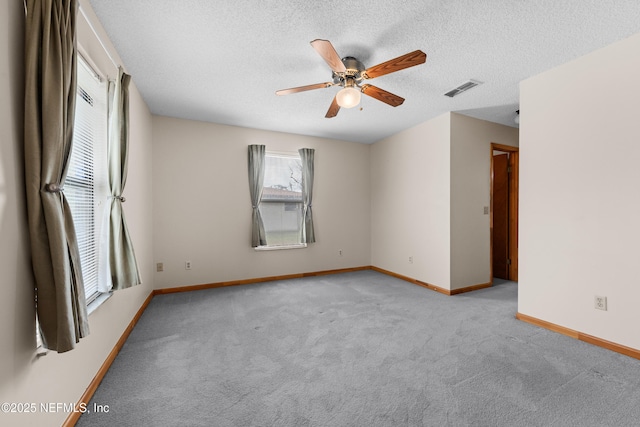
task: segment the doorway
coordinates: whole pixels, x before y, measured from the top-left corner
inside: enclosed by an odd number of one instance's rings
[[[518,281],[518,178],[519,148],[491,143],[491,210],[490,214],[491,242],[491,277],[514,281]]]

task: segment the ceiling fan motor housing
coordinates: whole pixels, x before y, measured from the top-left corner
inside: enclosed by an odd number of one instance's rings
[[[353,57],[348,56],[341,59],[346,69],[346,72],[332,72],[332,76],[334,84],[338,84],[344,87],[347,80],[353,81],[358,85],[363,79],[361,73],[365,70],[365,66],[359,61]]]

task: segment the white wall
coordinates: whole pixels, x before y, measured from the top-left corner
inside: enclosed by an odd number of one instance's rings
[[[490,206],[491,176],[491,143],[513,146],[518,146],[518,129],[458,114],[452,113],[451,118],[451,284],[451,290],[491,282],[490,235],[490,216],[484,214],[484,206]]]
[[[371,207],[372,265],[447,289],[450,283],[450,153],[450,112],[373,144],[371,158],[371,180],[372,196]],[[413,263],[408,262],[411,255]]]
[[[629,347],[640,349],[640,309],[640,279],[638,273],[638,247],[640,240],[640,136],[640,33],[627,39],[529,79],[521,83],[520,218],[519,312]],[[607,296],[609,311],[594,310],[594,295]]]
[[[1,2],[0,7],[0,195],[0,289],[3,295],[0,299],[0,380],[0,390],[2,401],[6,400],[7,393],[16,377],[29,369],[34,353],[35,340],[33,335],[26,332],[34,330],[35,314],[33,306],[33,285],[34,281],[31,270],[26,217],[26,201],[24,195],[24,160],[22,144],[23,132],[24,50],[24,14],[22,6],[19,2]]]
[[[154,261],[164,263],[164,272],[155,273],[157,288],[173,287],[370,265],[370,224],[369,145],[164,117],[153,116],[154,142],[153,158],[154,172]],[[251,248],[251,209],[247,171],[247,147],[251,144],[265,144],[267,150],[295,152],[300,148],[315,148],[315,174],[313,208],[317,242],[304,249],[257,251]],[[188,260],[192,262],[192,270],[186,271],[183,263]],[[337,256],[341,248],[344,256]]]
[[[2,296],[0,305],[0,402],[67,402],[77,402],[132,318],[153,287],[151,184],[151,115],[135,87],[135,75],[131,91],[131,147],[125,209],[141,270],[143,284],[133,289],[118,292],[89,316],[91,335],[80,342],[75,350],[61,354],[51,352],[36,360],[35,351],[33,292],[34,283],[31,271],[24,192],[24,164],[22,143],[24,74],[24,10],[21,2],[0,2],[0,176],[0,263]],[[67,417],[67,413],[0,414],[0,424],[16,426],[59,426]],[[95,46],[96,42],[81,23],[78,29],[80,42],[88,46]],[[92,14],[88,2],[83,0],[80,4]],[[105,64],[104,60],[96,57],[96,63]]]
[[[484,215],[484,206],[490,205],[490,183],[491,143],[518,146],[518,129],[505,126],[453,113],[447,113],[374,144],[372,150],[371,182],[372,188],[372,265],[449,290],[453,290],[490,282],[490,230],[489,215]],[[409,257],[413,257],[413,263],[409,263]]]

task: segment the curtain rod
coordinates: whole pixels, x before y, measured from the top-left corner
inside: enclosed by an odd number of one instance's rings
[[[79,42],[76,48],[78,48],[77,53],[80,58],[81,58],[97,80],[101,82],[105,80],[105,78],[109,81],[108,76],[104,77],[102,73],[98,71],[99,69],[94,62],[86,52]]]
[[[119,65],[113,58],[95,29],[83,8],[81,4],[79,4],[79,9],[83,16],[84,16],[85,20],[96,37],[101,46],[108,57],[112,63],[116,68],[122,67],[124,70],[124,66]]]
[[[102,40],[98,34],[80,3],[78,3],[78,8],[82,14],[93,33],[111,62],[118,70],[119,67],[126,68],[122,65],[119,65],[113,58],[104,44]],[[89,65],[94,68],[94,72],[99,79],[101,77],[99,73],[96,72],[95,66],[92,61],[89,60],[88,55],[85,53],[81,55],[86,62],[90,63]],[[25,15],[26,17],[28,14],[27,0],[23,0],[23,4]]]

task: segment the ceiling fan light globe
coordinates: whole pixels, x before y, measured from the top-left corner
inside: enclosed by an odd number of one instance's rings
[[[342,108],[352,108],[356,106],[360,103],[361,95],[360,91],[352,87],[348,87],[339,91],[336,96],[336,100],[338,104]]]

